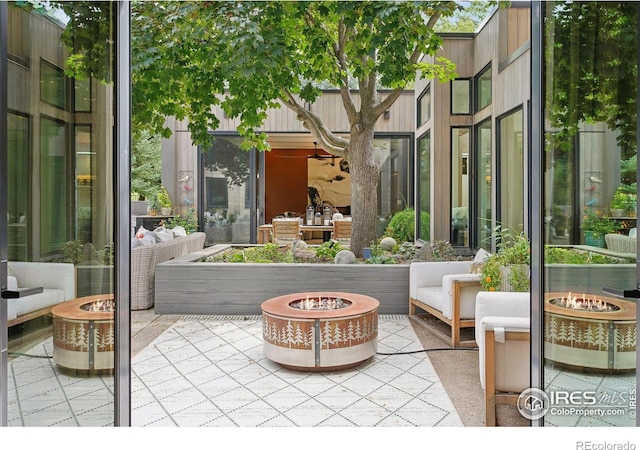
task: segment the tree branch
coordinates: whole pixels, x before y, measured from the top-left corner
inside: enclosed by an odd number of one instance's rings
[[[349,144],[349,140],[341,137],[335,134],[326,127],[319,116],[304,108],[289,91],[284,91],[284,95],[280,95],[279,99],[284,105],[294,112],[305,127],[319,140],[322,147],[328,152],[336,156],[345,157],[345,151]]]
[[[357,119],[357,112],[349,87],[349,76],[348,65],[346,61],[345,52],[346,43],[348,40],[347,34],[347,29],[342,20],[339,21],[338,28],[338,42],[334,44],[334,50],[336,54],[342,74],[342,86],[340,86],[340,91],[343,104],[350,124],[355,122]]]

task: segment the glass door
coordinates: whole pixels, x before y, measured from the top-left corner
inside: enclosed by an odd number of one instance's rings
[[[636,219],[637,209],[638,85],[637,81],[638,7],[634,2],[557,2],[544,2],[544,107],[545,179],[544,183],[545,239],[543,250],[542,344],[544,360],[544,389],[551,406],[541,420],[548,426],[595,427],[626,427],[636,425],[637,365],[637,301],[638,277]]]
[[[84,9],[81,2],[63,2],[56,9],[48,3],[0,2],[0,67],[1,105],[0,150],[2,193],[0,204],[0,248],[3,297],[0,309],[0,348],[2,355],[0,374],[0,425],[12,427],[45,426],[111,426],[115,425],[114,376],[116,340],[114,282],[115,201],[114,194],[114,66],[114,2],[93,2],[91,9]],[[83,45],[95,50],[90,59],[76,66],[72,75],[67,64],[72,54],[81,55]],[[94,21],[101,27],[83,26]]]

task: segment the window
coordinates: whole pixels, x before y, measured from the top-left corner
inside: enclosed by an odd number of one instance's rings
[[[417,112],[417,126],[419,127],[429,121],[431,117],[431,103],[430,86],[427,86],[423,93],[422,93],[418,99]]]
[[[67,241],[68,223],[67,217],[68,205],[67,188],[68,184],[67,161],[67,143],[66,127],[64,123],[43,117],[40,119],[40,201],[40,253],[44,255],[53,253],[62,250],[63,244]]]
[[[471,114],[471,79],[456,79],[451,81],[451,115],[466,115]]]
[[[91,112],[91,80],[89,79],[80,80],[76,79],[74,85],[75,90],[74,101],[75,107],[75,111],[80,112]]]
[[[492,228],[492,213],[491,198],[493,170],[492,165],[492,129],[491,120],[489,119],[477,126],[476,131],[476,159],[477,163],[476,168],[476,209],[474,212],[475,230],[475,245],[487,249],[491,249],[491,244],[489,240]]]
[[[489,64],[477,75],[475,81],[476,103],[476,111],[479,111],[491,104],[492,100],[492,78],[491,65]]]
[[[419,214],[418,219],[416,238],[425,241],[429,241],[430,233],[430,208],[431,176],[430,166],[431,162],[430,139],[430,130],[426,134],[419,138],[418,143],[418,151],[417,162],[418,172],[417,193],[418,197],[417,202]]]
[[[468,221],[469,211],[469,181],[470,177],[468,164],[471,144],[470,139],[470,128],[452,128],[451,133],[451,232],[450,242],[453,246],[469,246],[469,237],[468,233],[469,225]]]
[[[40,66],[41,73],[40,86],[40,98],[42,101],[55,106],[61,109],[66,109],[66,79],[63,70],[43,60],[42,59]]]
[[[524,157],[523,110],[519,109],[498,120],[500,191],[499,195],[500,203],[500,216],[499,220],[503,227],[514,233],[519,233],[525,230],[524,222],[525,218],[524,209],[524,188],[525,184],[524,175],[525,162]]]
[[[411,146],[409,137],[374,137],[374,153],[376,158],[381,161],[380,170],[380,177],[378,187],[378,213],[380,217],[386,217],[405,208],[412,202],[412,197],[408,194],[410,193],[413,180],[409,175],[409,162]]]
[[[206,201],[207,209],[228,209],[228,195],[227,182],[226,178],[210,177],[206,177]]]
[[[79,125],[75,127],[75,149],[76,189],[75,205],[76,211],[76,239],[82,242],[92,242],[93,213],[94,209],[93,183],[96,177],[95,154],[92,150],[91,139],[91,127],[87,125]]]

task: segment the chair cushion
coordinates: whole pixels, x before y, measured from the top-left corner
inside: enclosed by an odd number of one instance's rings
[[[444,316],[450,319],[453,317],[453,281],[479,281],[479,274],[471,273],[466,274],[444,275],[442,279],[443,286],[442,287],[443,298],[448,299],[448,301],[443,301],[443,307],[442,312]],[[463,287],[460,292],[460,319],[473,319],[475,316],[475,302],[477,293],[482,289],[479,283],[477,286],[471,286]]]
[[[65,301],[65,292],[60,289],[52,289],[44,288],[42,293],[31,295],[22,299],[17,299],[15,306],[16,315],[19,316],[44,308],[56,305]]]
[[[435,287],[422,287],[417,289],[416,295],[416,299],[438,310],[438,311],[442,311],[443,303],[443,290],[441,286]]]
[[[507,331],[530,332],[530,322],[528,318],[487,316],[482,319],[480,325],[482,336],[488,330],[496,330],[495,343],[495,385],[497,391],[508,392],[521,392],[530,387],[530,346],[529,341],[499,341],[499,335]],[[481,387],[485,387],[484,371],[485,363],[485,347],[483,338],[482,345],[479,349],[479,364]]]

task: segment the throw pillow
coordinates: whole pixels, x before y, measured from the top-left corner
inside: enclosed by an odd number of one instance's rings
[[[175,237],[185,237],[187,234],[185,228],[181,226],[176,226],[170,231],[172,231]]]
[[[155,230],[154,231],[159,238],[161,242],[171,241],[174,237],[174,235],[172,231],[168,229],[163,228],[159,228]]]
[[[482,269],[482,266],[484,262],[491,254],[482,248],[480,248],[477,252],[472,263],[470,267],[470,273],[480,273]]]
[[[152,237],[154,238],[156,243],[161,242],[160,238],[156,232],[152,231],[147,231],[149,232],[145,233],[144,237]]]
[[[148,231],[147,229],[142,226],[136,231],[135,237],[138,238],[142,238]]]

